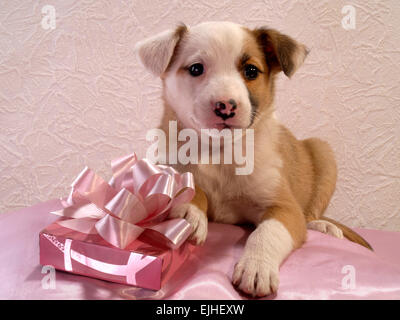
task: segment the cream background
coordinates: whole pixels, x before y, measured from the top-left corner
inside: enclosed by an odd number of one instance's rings
[[[400,107],[400,50],[400,2],[396,0],[370,1],[309,0],[301,1],[223,1],[208,0],[194,1],[36,1],[3,1],[0,6],[0,212],[13,210],[52,198],[68,195],[68,186],[84,166],[88,165],[104,177],[109,178],[109,160],[135,150],[141,157],[145,155],[145,131],[156,126],[161,115],[160,82],[147,73],[138,63],[132,50],[138,40],[173,26],[182,21],[190,25],[209,20],[231,20],[251,27],[265,25],[276,28],[305,43],[312,50],[305,64],[291,80],[280,76],[276,102],[279,118],[299,137],[318,136],[329,141],[335,150],[339,166],[339,178],[337,190],[326,214],[349,225],[390,230],[400,230]],[[41,8],[48,3],[56,8],[57,23],[55,31],[41,28]],[[342,7],[350,3],[356,7],[356,30],[346,30],[341,27]]]

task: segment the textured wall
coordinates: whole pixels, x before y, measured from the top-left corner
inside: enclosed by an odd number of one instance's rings
[[[1,3],[0,10],[0,212],[12,210],[52,198],[67,195],[70,183],[86,164],[107,178],[111,175],[108,170],[110,159],[135,150],[142,157],[145,153],[145,132],[156,125],[160,117],[160,83],[139,66],[132,51],[136,41],[183,21],[190,25],[209,20],[231,20],[251,27],[269,25],[289,34],[306,44],[312,50],[305,64],[291,81],[281,76],[278,81],[277,104],[279,118],[299,137],[318,136],[329,141],[336,152],[339,168],[338,186],[327,215],[354,226],[392,230],[400,230],[400,91],[399,87],[400,77],[400,2],[396,0],[372,1],[341,1],[323,0],[289,1],[229,1],[225,0],[177,1],[71,1],[8,0]],[[356,8],[356,29],[346,31],[341,24],[342,17],[341,8],[350,3]],[[41,24],[43,5],[53,5],[56,10],[56,29],[44,30]]]

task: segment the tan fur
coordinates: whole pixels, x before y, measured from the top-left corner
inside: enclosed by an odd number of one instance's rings
[[[192,204],[196,205],[199,209],[205,213],[207,212],[208,208],[208,203],[206,195],[202,189],[198,186],[196,186],[195,191],[195,195],[191,202]]]
[[[359,244],[367,248],[372,251],[373,251],[373,249],[369,243],[363,238],[358,234],[348,227],[330,218],[326,217],[321,217],[322,220],[325,220],[335,225],[340,229],[342,230],[343,234],[344,237],[351,241]]]

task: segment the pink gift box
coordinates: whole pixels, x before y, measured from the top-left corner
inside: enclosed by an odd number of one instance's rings
[[[52,212],[63,217],[40,232],[40,264],[50,265],[59,270],[154,290],[159,290],[181,265],[193,248],[186,241],[192,231],[189,222],[180,218],[168,219],[169,210],[180,204],[189,202],[194,197],[194,182],[192,173],[180,174],[171,167],[154,165],[146,159],[138,160],[135,154],[130,154],[111,161],[113,177],[108,183],[86,166],[71,185],[71,192],[67,199],[62,199],[63,209]]]
[[[155,290],[159,290],[174,274],[180,267],[194,248],[190,243],[186,242],[174,250],[155,243],[151,243],[152,239],[145,239],[141,236],[130,244],[124,250],[113,246],[97,234],[86,234],[61,226],[56,221],[41,231],[39,235],[40,251],[40,265],[51,265],[56,269],[99,279]]]

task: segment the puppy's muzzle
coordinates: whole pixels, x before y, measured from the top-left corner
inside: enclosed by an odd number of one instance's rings
[[[216,115],[224,120],[224,121],[235,116],[235,112],[233,111],[237,108],[237,104],[234,99],[230,99],[226,101],[224,100],[215,102],[214,105],[214,111]]]

